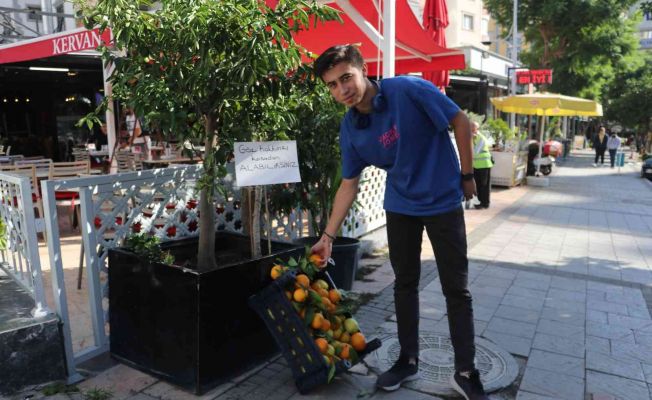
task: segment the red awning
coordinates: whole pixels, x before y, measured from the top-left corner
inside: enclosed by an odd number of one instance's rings
[[[396,0],[396,45],[395,56],[396,60],[395,71],[398,75],[413,72],[459,69],[465,69],[465,62],[463,53],[436,45],[432,38],[421,26],[406,0]],[[361,43],[360,49],[368,65],[370,74],[374,75],[377,71],[379,56],[377,44],[368,37],[354,22],[351,17],[342,12],[343,24],[336,21],[327,22],[309,30],[300,32],[295,35],[295,40],[310,51],[319,54],[333,45],[344,44]],[[349,0],[349,2],[366,21],[378,31],[382,31],[378,26],[378,13],[374,4],[375,0]],[[328,5],[342,11],[334,2]],[[380,59],[382,67],[382,53],[380,53]]]
[[[85,50],[94,50],[103,43],[109,43],[111,39],[111,33],[110,29],[106,29],[101,35],[99,29],[89,30],[82,28],[73,30],[67,31],[54,34],[41,36],[37,38],[21,41],[0,46],[0,64],[18,62],[55,56]]]

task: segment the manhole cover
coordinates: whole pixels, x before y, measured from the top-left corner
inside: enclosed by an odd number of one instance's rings
[[[450,340],[447,336],[427,333],[420,333],[420,348],[419,367],[421,379],[404,384],[409,388],[436,395],[455,395],[449,384],[449,378],[454,372],[454,357],[453,348]],[[518,372],[517,363],[511,355],[485,339],[476,337],[476,367],[480,372],[482,381],[486,391],[494,391],[509,385],[516,379]],[[376,359],[369,363],[376,373],[380,373],[390,368],[399,357],[400,347],[397,334],[389,334],[381,338],[383,346],[375,352]]]

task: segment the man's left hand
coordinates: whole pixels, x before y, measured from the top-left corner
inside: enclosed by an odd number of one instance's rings
[[[476,196],[477,194],[475,181],[472,178],[471,180],[464,180],[463,179],[462,184],[464,195],[465,200],[471,200],[475,194]]]

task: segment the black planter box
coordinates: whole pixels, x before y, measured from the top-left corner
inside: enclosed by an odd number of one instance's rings
[[[272,254],[259,259],[229,264],[228,259],[249,253],[250,242],[247,236],[224,232],[216,232],[216,247],[219,269],[205,271],[142,261],[133,253],[124,249],[112,249],[109,253],[110,348],[112,356],[128,365],[198,394],[202,393],[260,363],[279,351],[264,323],[248,305],[247,299],[271,283],[270,270],[276,258],[299,257],[304,250],[288,243],[272,242]],[[197,252],[197,237],[164,243],[163,247],[174,255],[177,263],[194,258]],[[265,254],[268,245],[265,241],[262,247]]]

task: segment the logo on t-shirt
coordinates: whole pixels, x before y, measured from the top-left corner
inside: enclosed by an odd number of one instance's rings
[[[388,149],[394,145],[400,136],[400,135],[396,127],[396,125],[394,125],[391,129],[381,135],[378,140],[383,145],[385,149]]]

